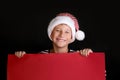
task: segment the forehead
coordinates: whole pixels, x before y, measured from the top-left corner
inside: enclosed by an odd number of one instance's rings
[[[65,29],[70,29],[68,30],[72,29],[66,24],[60,24],[54,27],[54,29],[57,29],[59,28],[62,29],[60,28]]]

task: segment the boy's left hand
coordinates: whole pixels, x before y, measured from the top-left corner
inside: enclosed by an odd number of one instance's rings
[[[80,54],[84,56],[88,56],[89,54],[93,52],[92,49],[88,48],[84,48],[86,49],[79,50]]]

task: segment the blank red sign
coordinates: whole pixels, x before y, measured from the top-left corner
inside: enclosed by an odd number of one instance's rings
[[[25,55],[21,58],[16,57],[14,54],[10,54],[8,55],[7,72],[7,80],[105,80],[105,57],[104,53],[100,52],[96,53],[94,53],[89,55],[88,57],[82,56],[78,53],[74,53],[56,54],[50,53],[52,54],[27,54]]]

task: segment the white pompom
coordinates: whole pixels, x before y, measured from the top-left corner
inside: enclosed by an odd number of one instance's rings
[[[79,30],[76,32],[75,38],[76,36],[76,39],[80,41],[84,39],[85,37],[85,33],[83,31]]]

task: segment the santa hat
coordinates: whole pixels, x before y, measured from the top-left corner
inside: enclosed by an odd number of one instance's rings
[[[48,27],[48,36],[52,41],[51,36],[51,34],[55,26],[59,25],[60,24],[66,24],[71,28],[72,32],[72,41],[70,42],[72,42],[76,39],[80,41],[82,41],[85,37],[85,33],[81,30],[79,30],[79,25],[77,20],[72,14],[68,13],[61,13],[59,14],[53,19],[52,20],[49,24]]]

